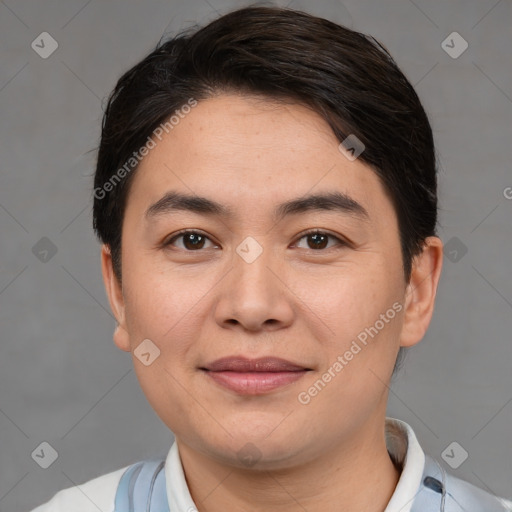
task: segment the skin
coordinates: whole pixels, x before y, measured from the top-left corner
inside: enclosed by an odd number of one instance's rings
[[[414,261],[410,283],[404,281],[396,212],[375,171],[360,160],[350,161],[338,150],[339,143],[324,120],[311,110],[295,104],[279,105],[263,98],[225,94],[199,102],[141,162],[129,192],[122,233],[122,287],[114,275],[108,246],[102,247],[102,270],[109,301],[118,322],[113,341],[121,350],[133,352],[145,338],[160,348],[160,355],[147,367],[133,355],[133,363],[143,391],[158,415],[175,435],[190,492],[200,512],[241,511],[384,511],[400,477],[386,450],[384,427],[389,383],[399,346],[410,347],[421,340],[430,324],[442,263],[442,240],[429,236],[423,251]],[[247,396],[221,387],[198,368],[209,362],[229,355],[277,356],[312,369],[297,381],[266,394]],[[272,212],[278,203],[317,192],[342,191],[367,208],[369,222],[339,211],[309,211],[274,222]],[[205,196],[232,208],[235,218],[220,218],[180,210],[146,220],[143,213],[169,190]],[[299,392],[307,391],[348,348],[359,333],[376,322],[397,301],[404,307],[307,405],[298,402]],[[165,248],[162,244],[183,228],[199,230],[207,238],[198,250],[181,237]],[[258,241],[264,252],[249,264],[235,250],[248,235]],[[331,237],[326,248],[318,249],[304,231],[316,228],[347,242],[344,246]],[[250,441],[261,456],[256,464],[248,468],[236,454]]]

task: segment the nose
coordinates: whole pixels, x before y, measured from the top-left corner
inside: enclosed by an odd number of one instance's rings
[[[285,261],[280,260],[263,244],[252,239],[247,245],[241,243],[233,257],[232,269],[219,284],[218,292],[219,296],[216,303],[215,318],[218,324],[224,328],[237,328],[249,331],[275,331],[290,325],[293,320],[293,294],[286,284],[286,276]]]

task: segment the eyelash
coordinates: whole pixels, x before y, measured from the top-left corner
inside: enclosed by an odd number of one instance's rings
[[[301,234],[297,239],[297,242],[309,235],[325,235],[337,241],[337,245],[342,247],[346,247],[350,244],[338,237],[328,232],[317,229],[311,229]],[[200,231],[187,229],[179,231],[161,245],[165,248],[171,246],[174,241],[183,236],[189,234],[196,234],[202,236],[207,239],[213,242],[209,237]],[[310,251],[317,252],[327,251],[335,247],[328,247],[330,248],[318,249],[305,249]],[[202,249],[194,250],[182,249],[186,252],[200,252]]]

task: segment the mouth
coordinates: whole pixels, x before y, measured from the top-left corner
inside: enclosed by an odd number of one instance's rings
[[[264,394],[297,381],[313,369],[278,358],[269,357],[254,359],[249,359],[242,357],[227,357],[219,359],[200,368],[208,378],[212,379],[218,384],[239,394],[253,395]]]

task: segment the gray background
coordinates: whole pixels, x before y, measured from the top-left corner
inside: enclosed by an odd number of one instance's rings
[[[202,23],[245,3],[214,0],[181,3],[165,1],[7,0],[0,2],[0,98],[1,120],[0,228],[1,232],[0,279],[1,355],[0,362],[0,512],[25,511],[49,499],[55,492],[150,456],[165,455],[173,437],[147,403],[133,373],[130,355],[116,349],[112,341],[114,324],[101,282],[99,248],[91,227],[91,182],[104,100],[121,74],[151,51],[161,37],[196,21]],[[425,339],[407,355],[406,366],[391,387],[389,414],[412,424],[424,448],[453,473],[502,496],[512,497],[512,379],[511,375],[512,281],[511,273],[512,225],[512,183],[511,165],[512,76],[510,56],[512,45],[511,1],[347,0],[344,4],[333,0],[306,2],[289,3],[374,36],[386,45],[418,92],[430,116],[438,149],[440,169],[440,236],[452,251],[445,264],[433,321]],[[455,440],[470,454],[460,468],[452,470],[441,458],[442,451]],[[58,451],[58,458],[47,470],[39,467],[30,454],[45,440]],[[60,46],[49,58],[43,60],[30,45],[43,31],[48,31]],[[457,59],[447,54],[441,43],[456,30],[470,45]],[[53,255],[31,250],[42,237],[48,237],[58,251]]]

